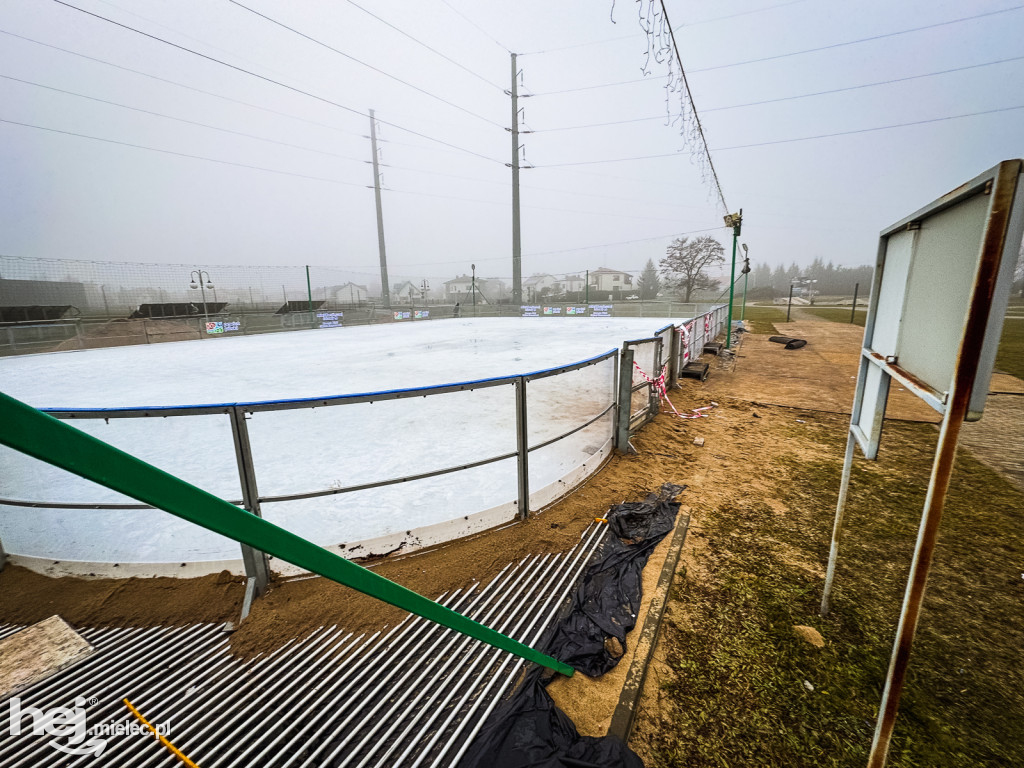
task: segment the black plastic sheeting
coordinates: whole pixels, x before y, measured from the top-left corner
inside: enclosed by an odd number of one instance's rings
[[[614,668],[623,654],[627,633],[635,626],[642,597],[642,572],[652,551],[673,528],[680,504],[672,500],[686,487],[667,484],[644,501],[613,506],[606,518],[613,534],[607,538],[596,561],[589,566],[565,616],[548,635],[543,650],[589,676],[597,677]],[[459,765],[463,768],[644,768],[641,759],[616,737],[589,737],[579,735],[572,722],[555,704],[545,689],[545,669],[533,668],[517,691],[491,714]]]
[[[618,651],[625,648],[626,634],[635,626],[642,597],[642,572],[651,553],[664,537],[673,530],[679,504],[671,500],[683,490],[680,486],[664,485],[659,494],[651,494],[645,501],[625,503],[613,507],[606,518],[614,536],[608,538],[599,559],[587,568],[580,587],[575,594],[569,615],[558,624],[547,652],[591,677],[601,676],[616,666],[621,653],[613,654],[609,647],[609,638],[615,638],[620,644]]]

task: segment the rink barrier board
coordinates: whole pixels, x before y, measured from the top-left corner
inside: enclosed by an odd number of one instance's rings
[[[150,418],[195,415],[224,414],[236,422],[248,413],[376,402],[509,385],[524,386],[528,382],[579,370],[620,356],[620,350],[614,349],[578,362],[518,375],[486,378],[443,385],[324,397],[180,406],[126,407],[94,409],[43,408],[45,413],[60,419]],[[402,533],[399,537],[385,536],[354,543],[354,549],[368,553],[393,550],[406,540],[406,551],[412,551],[411,532],[424,543],[414,545],[417,549],[481,531],[514,520],[519,511],[549,504],[587,477],[597,467],[589,460],[534,494],[528,490],[528,473],[520,469],[520,499],[464,517]],[[250,486],[249,498],[228,501],[260,516],[259,504],[342,493],[421,479],[517,457],[528,459],[529,453],[562,440],[594,424],[614,409],[621,398],[614,393],[612,403],[595,416],[565,433],[533,446],[521,446],[517,451],[479,461],[412,476],[345,488],[276,496],[260,496],[255,490],[254,475],[250,452],[236,449],[243,492]],[[240,560],[223,559],[185,563],[156,563],[122,562],[117,565],[64,559],[59,562],[41,555],[11,553],[10,562],[23,564],[37,571],[71,573],[72,563],[84,566],[79,573],[106,573],[111,576],[146,575],[194,575],[227,569],[236,572]],[[18,507],[81,509],[149,509],[150,505],[53,502],[0,498],[0,504]],[[678,334],[678,326],[670,324],[659,329],[655,337],[632,340],[626,344],[656,342],[659,349],[663,348],[667,331],[669,338]],[[622,443],[617,412],[611,435],[600,452],[601,457]],[[682,345],[670,345],[670,368],[681,367]],[[709,312],[713,334],[720,329],[723,306]],[[702,328],[704,315],[685,321]],[[648,406],[644,416],[648,421],[657,413]],[[691,347],[699,349],[695,332],[691,337]],[[249,456],[248,467],[241,454]],[[525,434],[525,423],[519,431]],[[632,420],[626,417],[627,428]]]

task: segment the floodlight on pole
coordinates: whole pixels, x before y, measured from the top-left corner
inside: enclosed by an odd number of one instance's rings
[[[725,225],[733,228],[733,240],[730,285],[730,294],[727,327],[727,332],[726,349],[731,348],[731,334],[734,296],[735,268],[737,245],[738,238],[741,232],[742,216],[742,208],[737,214],[728,214],[724,217]]]

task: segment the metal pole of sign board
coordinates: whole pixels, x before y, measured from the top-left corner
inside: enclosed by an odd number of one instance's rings
[[[791,311],[792,301],[794,286],[791,281],[788,300],[787,309],[787,323],[790,322],[790,315]]]
[[[852,305],[850,323],[854,323],[856,310],[857,299],[859,287],[859,283],[855,283],[855,288]]]
[[[860,420],[868,373],[868,364],[861,355],[852,409],[841,483],[831,540],[829,557],[820,611],[822,617],[827,616],[830,610],[830,598],[837,564],[844,519],[844,512],[848,494],[856,436],[855,430]],[[879,296],[886,249],[886,245],[880,241],[876,257],[876,264],[872,280],[871,297]],[[866,319],[862,347],[866,347],[874,335],[875,318],[870,308]],[[881,425],[888,393],[887,388],[876,402],[876,413],[873,423]],[[870,446],[862,446],[867,458],[874,459],[877,454],[877,436],[869,437]]]

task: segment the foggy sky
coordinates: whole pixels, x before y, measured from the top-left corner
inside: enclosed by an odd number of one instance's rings
[[[710,233],[729,245],[717,196],[690,157],[691,147],[665,120],[665,66],[654,61],[643,79],[646,38],[637,21],[636,3],[436,0],[283,3],[279,0],[246,0],[245,4],[391,76],[384,75],[224,0],[67,0],[76,6],[321,98],[304,95],[48,0],[7,0],[0,10],[0,128],[0,254],[23,257],[186,264],[322,265],[377,281],[377,240],[370,161],[368,109],[381,120],[384,216],[390,279],[446,280],[477,265],[478,276],[511,277],[510,52],[521,54],[525,158],[522,180],[523,274],[577,272],[602,266],[638,271],[680,232]],[[744,212],[743,235],[753,262],[807,264],[817,256],[844,266],[873,263],[879,230],[1004,159],[1024,155],[1024,9],[1008,0],[825,3],[820,0],[668,1],[667,7],[727,206]],[[981,14],[990,15],[904,34],[890,34]],[[868,129],[921,121],[936,121],[878,131]],[[799,141],[790,140],[851,131],[865,132]]]

